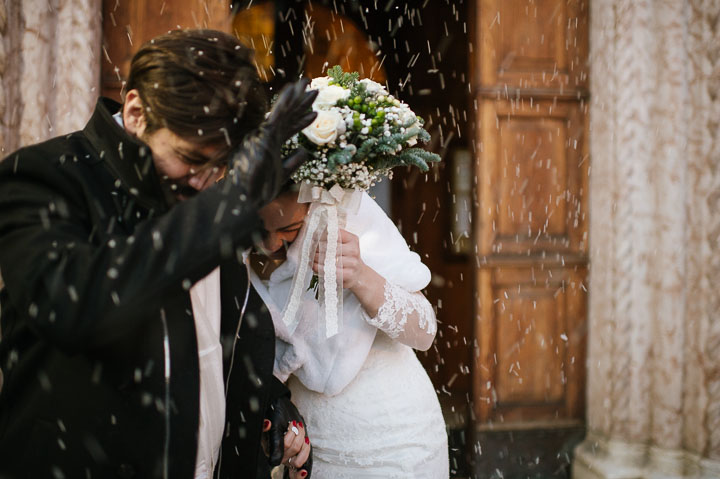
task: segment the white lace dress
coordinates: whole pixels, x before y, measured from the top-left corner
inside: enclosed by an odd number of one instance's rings
[[[275,375],[287,383],[292,393],[292,399],[306,420],[313,447],[313,478],[414,478],[445,479],[449,477],[449,467],[446,429],[435,390],[413,349],[427,350],[431,345],[437,329],[435,316],[431,305],[419,291],[429,283],[430,274],[417,255],[412,253],[392,222],[368,195],[364,195],[358,214],[348,217],[346,229],[359,236],[361,256],[364,262],[385,278],[385,302],[372,319],[348,290],[343,297],[343,322],[340,333],[328,339],[323,335],[314,294],[311,290],[305,295],[302,308],[303,316],[293,334],[288,334],[281,319],[281,312],[289,294],[299,242],[295,242],[288,251],[288,260],[272,273],[269,282],[263,282],[251,271],[251,280],[273,316],[277,337]]]
[[[447,439],[445,426],[435,391],[425,371],[410,347],[395,340],[383,332],[379,332],[361,369],[351,383],[334,397],[307,389],[294,375],[288,381],[294,403],[306,419],[314,449],[313,478],[447,478],[449,469]],[[391,313],[382,325],[399,336],[405,332]]]

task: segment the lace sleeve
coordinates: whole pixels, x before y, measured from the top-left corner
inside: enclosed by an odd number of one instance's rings
[[[437,330],[436,318],[432,306],[421,292],[409,292],[386,281],[384,288],[384,302],[375,317],[367,319],[368,323],[378,328],[394,339],[415,349],[422,350],[427,350],[431,345]]]

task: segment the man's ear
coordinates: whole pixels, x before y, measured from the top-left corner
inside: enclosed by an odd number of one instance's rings
[[[137,89],[132,89],[126,93],[122,111],[123,124],[126,131],[130,134],[138,138],[142,136],[146,128],[146,121],[144,111],[144,105]]]

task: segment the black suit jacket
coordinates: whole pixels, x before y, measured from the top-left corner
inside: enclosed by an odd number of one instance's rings
[[[228,387],[225,434],[220,469],[221,477],[254,477],[258,459],[261,424],[269,396],[286,393],[273,379],[274,331],[265,307],[248,285],[247,272],[239,254],[261,226],[254,203],[248,201],[241,185],[225,182],[169,209],[164,201],[148,147],[127,135],[111,116],[121,106],[102,98],[85,130],[16,151],[0,163],[0,271],[6,284],[0,292],[1,323],[0,362],[5,381],[0,396],[0,478],[11,477],[138,477],[193,478],[197,446],[199,378],[196,334],[188,288],[220,264],[222,308],[221,334]]]

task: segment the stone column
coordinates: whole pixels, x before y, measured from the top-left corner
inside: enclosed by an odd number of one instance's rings
[[[588,386],[588,437],[577,449],[573,471],[576,478],[720,477],[720,4],[720,0],[592,0],[591,5],[591,170],[590,195],[591,282],[589,303]]]
[[[38,142],[82,128],[90,117],[99,93],[101,34],[101,0],[0,0],[0,160],[22,146]],[[3,283],[0,275],[0,289]]]
[[[0,159],[20,147],[82,128],[90,116],[99,92],[99,83],[101,40],[101,0],[1,0],[0,14]]]

